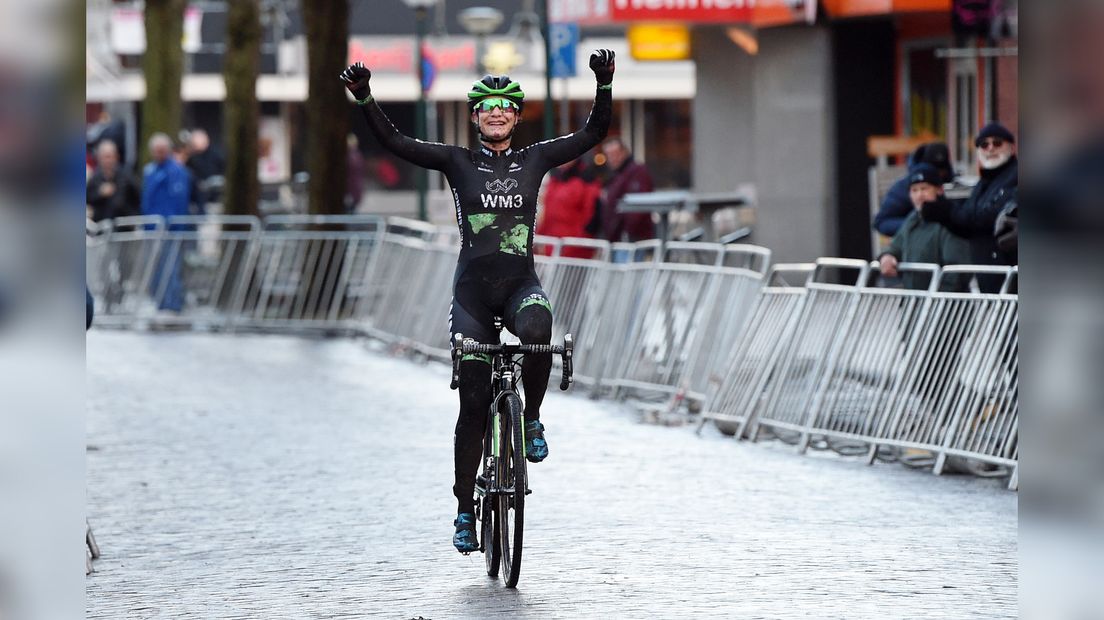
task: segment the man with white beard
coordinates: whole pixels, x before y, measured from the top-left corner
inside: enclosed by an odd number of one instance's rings
[[[1018,167],[1013,134],[1000,123],[991,122],[980,130],[975,140],[980,171],[980,180],[964,203],[956,206],[943,202],[926,203],[921,212],[925,220],[939,222],[956,234],[969,240],[973,264],[1017,265],[1017,254],[998,249],[995,227],[998,217],[1015,209],[1017,204]],[[1003,277],[979,276],[978,282],[983,292],[998,292]]]

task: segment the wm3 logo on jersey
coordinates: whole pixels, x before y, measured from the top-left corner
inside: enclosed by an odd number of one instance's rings
[[[485,182],[485,188],[492,194],[480,194],[482,205],[485,209],[504,209],[511,208],[516,209],[522,207],[523,199],[520,194],[516,194],[500,195],[517,188],[518,182],[512,178],[507,178],[503,180],[495,179]]]

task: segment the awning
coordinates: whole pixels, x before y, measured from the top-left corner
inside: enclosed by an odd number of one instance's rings
[[[722,24],[743,24],[761,27],[806,22],[812,22],[815,18],[816,0],[549,0],[549,20],[554,23],[571,22],[587,25],[609,25],[639,22],[664,22]]]
[[[856,17],[915,12],[943,12],[949,14],[951,10],[952,0],[821,0],[824,7],[830,17],[835,18]]]

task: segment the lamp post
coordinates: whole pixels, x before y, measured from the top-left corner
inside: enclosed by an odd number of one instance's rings
[[[481,75],[485,73],[483,58],[486,52],[485,47],[486,36],[495,31],[504,19],[502,12],[497,9],[489,7],[473,7],[462,10],[458,15],[458,19],[462,27],[470,34],[476,36],[476,72]]]
[[[548,6],[548,0],[540,0],[540,28],[543,41],[543,50],[545,61],[544,77],[545,81],[545,98],[543,119],[544,135],[545,140],[554,138],[551,84],[551,66],[552,62]],[[565,101],[566,99],[566,84],[565,86]]]
[[[426,121],[427,105],[427,86],[425,82],[424,44],[427,28],[429,8],[435,5],[438,0],[404,0],[405,4],[415,11],[415,59],[419,84],[419,97],[416,105],[415,126],[416,137],[420,140],[427,141],[427,125]],[[423,221],[428,221],[427,204],[427,173],[425,169],[418,166],[415,170],[418,218]]]

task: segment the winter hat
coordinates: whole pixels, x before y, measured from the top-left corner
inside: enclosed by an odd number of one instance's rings
[[[933,165],[926,163],[921,163],[910,167],[908,177],[908,182],[910,186],[914,184],[923,182],[931,184],[937,187],[941,187],[943,183],[942,177],[940,173]]]
[[[919,146],[914,154],[914,160],[910,162],[913,165],[921,163],[925,163],[933,165],[941,174],[943,182],[948,182],[953,179],[954,175],[953,169],[950,162],[950,156],[949,149],[946,143],[942,142],[932,142]]]
[[[980,146],[983,140],[987,138],[998,138],[1010,143],[1015,143],[1015,139],[1012,133],[1000,123],[994,121],[987,124],[980,130],[975,140],[975,146]]]

